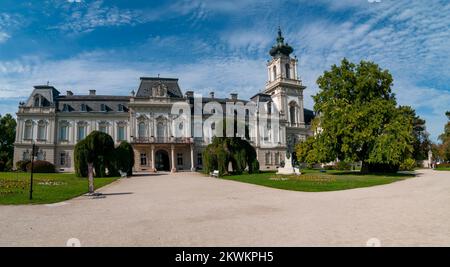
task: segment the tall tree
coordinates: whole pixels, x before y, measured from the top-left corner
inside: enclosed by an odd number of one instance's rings
[[[4,116],[0,116],[0,171],[12,169],[13,164],[14,146],[16,131],[16,121],[9,113]]]
[[[111,136],[105,133],[97,131],[93,131],[83,140],[76,144],[74,154],[75,164],[75,168],[77,176],[84,176],[88,175],[89,185],[89,193],[94,193],[94,187],[93,178],[94,176],[94,170],[97,177],[106,177],[106,168],[108,168],[110,174],[115,174],[114,163],[114,142]]]
[[[426,160],[428,157],[428,153],[431,148],[431,143],[428,132],[426,130],[426,121],[418,116],[416,114],[415,110],[408,106],[401,106],[400,109],[402,112],[412,120],[413,129],[412,133],[413,137],[413,144],[412,142],[413,147],[412,158],[416,160]]]
[[[444,133],[439,136],[439,138],[442,143],[439,147],[439,153],[441,157],[444,161],[450,161],[450,111],[448,111],[447,110],[446,115],[448,119],[449,120],[445,126],[444,131]]]
[[[325,153],[320,160],[327,160],[331,158],[349,162],[362,161],[363,165],[362,172],[374,171],[395,170],[406,159],[412,155],[412,118],[406,115],[397,105],[395,97],[391,89],[393,81],[392,75],[386,70],[382,70],[376,63],[363,61],[357,65],[343,58],[340,66],[333,65],[329,71],[325,71],[323,75],[318,78],[317,82],[320,89],[319,93],[314,96],[315,104],[314,109],[319,114],[320,122],[320,131],[316,136],[314,146],[316,154]]]

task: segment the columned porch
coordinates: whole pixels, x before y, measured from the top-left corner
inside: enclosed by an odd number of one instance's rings
[[[134,171],[146,171],[150,172],[165,171],[175,172],[180,171],[195,171],[196,169],[195,159],[196,151],[193,143],[156,143],[152,144],[146,143],[133,143],[135,159]]]

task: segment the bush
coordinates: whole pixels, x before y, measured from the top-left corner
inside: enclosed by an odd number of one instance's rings
[[[115,149],[115,168],[117,171],[121,171],[126,172],[128,176],[132,176],[132,169],[134,165],[134,151],[132,146],[128,142],[124,141]]]
[[[258,160],[256,159],[254,159],[251,165],[251,168],[249,170],[250,173],[259,173],[260,171],[260,165]]]
[[[404,171],[413,171],[416,166],[416,161],[414,159],[408,158],[410,159],[407,159],[400,165],[399,170]]]
[[[19,170],[25,172],[27,171],[27,165],[32,161],[28,160],[21,160],[17,162],[16,161],[16,166],[17,170]]]
[[[5,162],[1,161],[0,162],[0,171],[4,171],[6,166]]]
[[[439,163],[441,164],[437,164],[436,167],[437,168],[450,168],[450,163]]]
[[[351,164],[347,162],[343,161],[339,161],[335,166],[335,169],[338,170],[344,170],[346,171],[351,170]]]
[[[257,162],[256,151],[247,141],[236,137],[213,137],[213,142],[206,147],[203,153],[203,169],[204,173],[209,173],[215,170],[219,170],[219,176],[228,175],[229,162],[232,166],[233,172],[238,174],[243,172],[248,166],[248,173],[259,172],[259,163]]]
[[[325,170],[334,170],[335,168],[335,166],[331,165],[326,165],[322,168]]]
[[[36,173],[54,173],[55,171],[55,166],[51,163],[50,162],[37,160],[38,161],[34,161],[33,166],[33,172]],[[31,170],[31,162],[29,162],[26,168],[29,173]]]

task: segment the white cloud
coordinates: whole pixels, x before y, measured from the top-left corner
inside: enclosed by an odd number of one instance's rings
[[[156,76],[161,73],[161,77],[178,77],[183,90],[193,89],[197,92],[206,94],[211,90],[215,90],[218,96],[226,96],[232,91],[237,92],[246,99],[262,89],[265,81],[264,61],[252,60],[237,58],[217,58],[201,60],[190,64],[174,64],[162,62],[157,63],[151,62],[122,62],[110,61],[111,54],[98,55],[84,54],[67,60],[56,61],[36,60],[28,60],[0,63],[0,98],[26,97],[31,93],[33,85],[44,84],[48,81],[62,92],[66,90],[71,90],[76,93],[87,93],[89,89],[97,89],[99,93],[128,95],[131,90],[137,90],[140,76]]]
[[[74,6],[68,9],[68,13],[64,16],[66,17],[64,22],[56,26],[50,27],[52,29],[54,28],[73,33],[81,33],[92,32],[95,28],[126,25],[132,25],[141,21],[138,21],[145,18],[141,12],[133,10],[124,9],[120,9],[114,6],[111,7],[104,5],[103,0],[97,0],[92,2],[81,5]],[[75,3],[73,2],[81,3],[81,0],[71,0],[70,3]]]
[[[4,32],[0,32],[0,43],[6,42],[10,37],[10,35]]]
[[[11,32],[17,29],[21,25],[22,21],[21,17],[19,15],[4,13],[0,13],[0,44],[5,42],[11,38]]]

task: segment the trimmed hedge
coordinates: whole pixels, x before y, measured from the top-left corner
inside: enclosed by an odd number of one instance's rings
[[[55,166],[51,163],[47,161],[46,161],[37,160],[33,162],[33,172],[36,173],[54,173],[55,171]],[[26,169],[29,173],[31,170],[31,162],[29,162],[26,166]]]
[[[19,170],[25,172],[27,171],[27,165],[32,161],[28,160],[21,160],[16,162],[16,166],[17,170]]]

